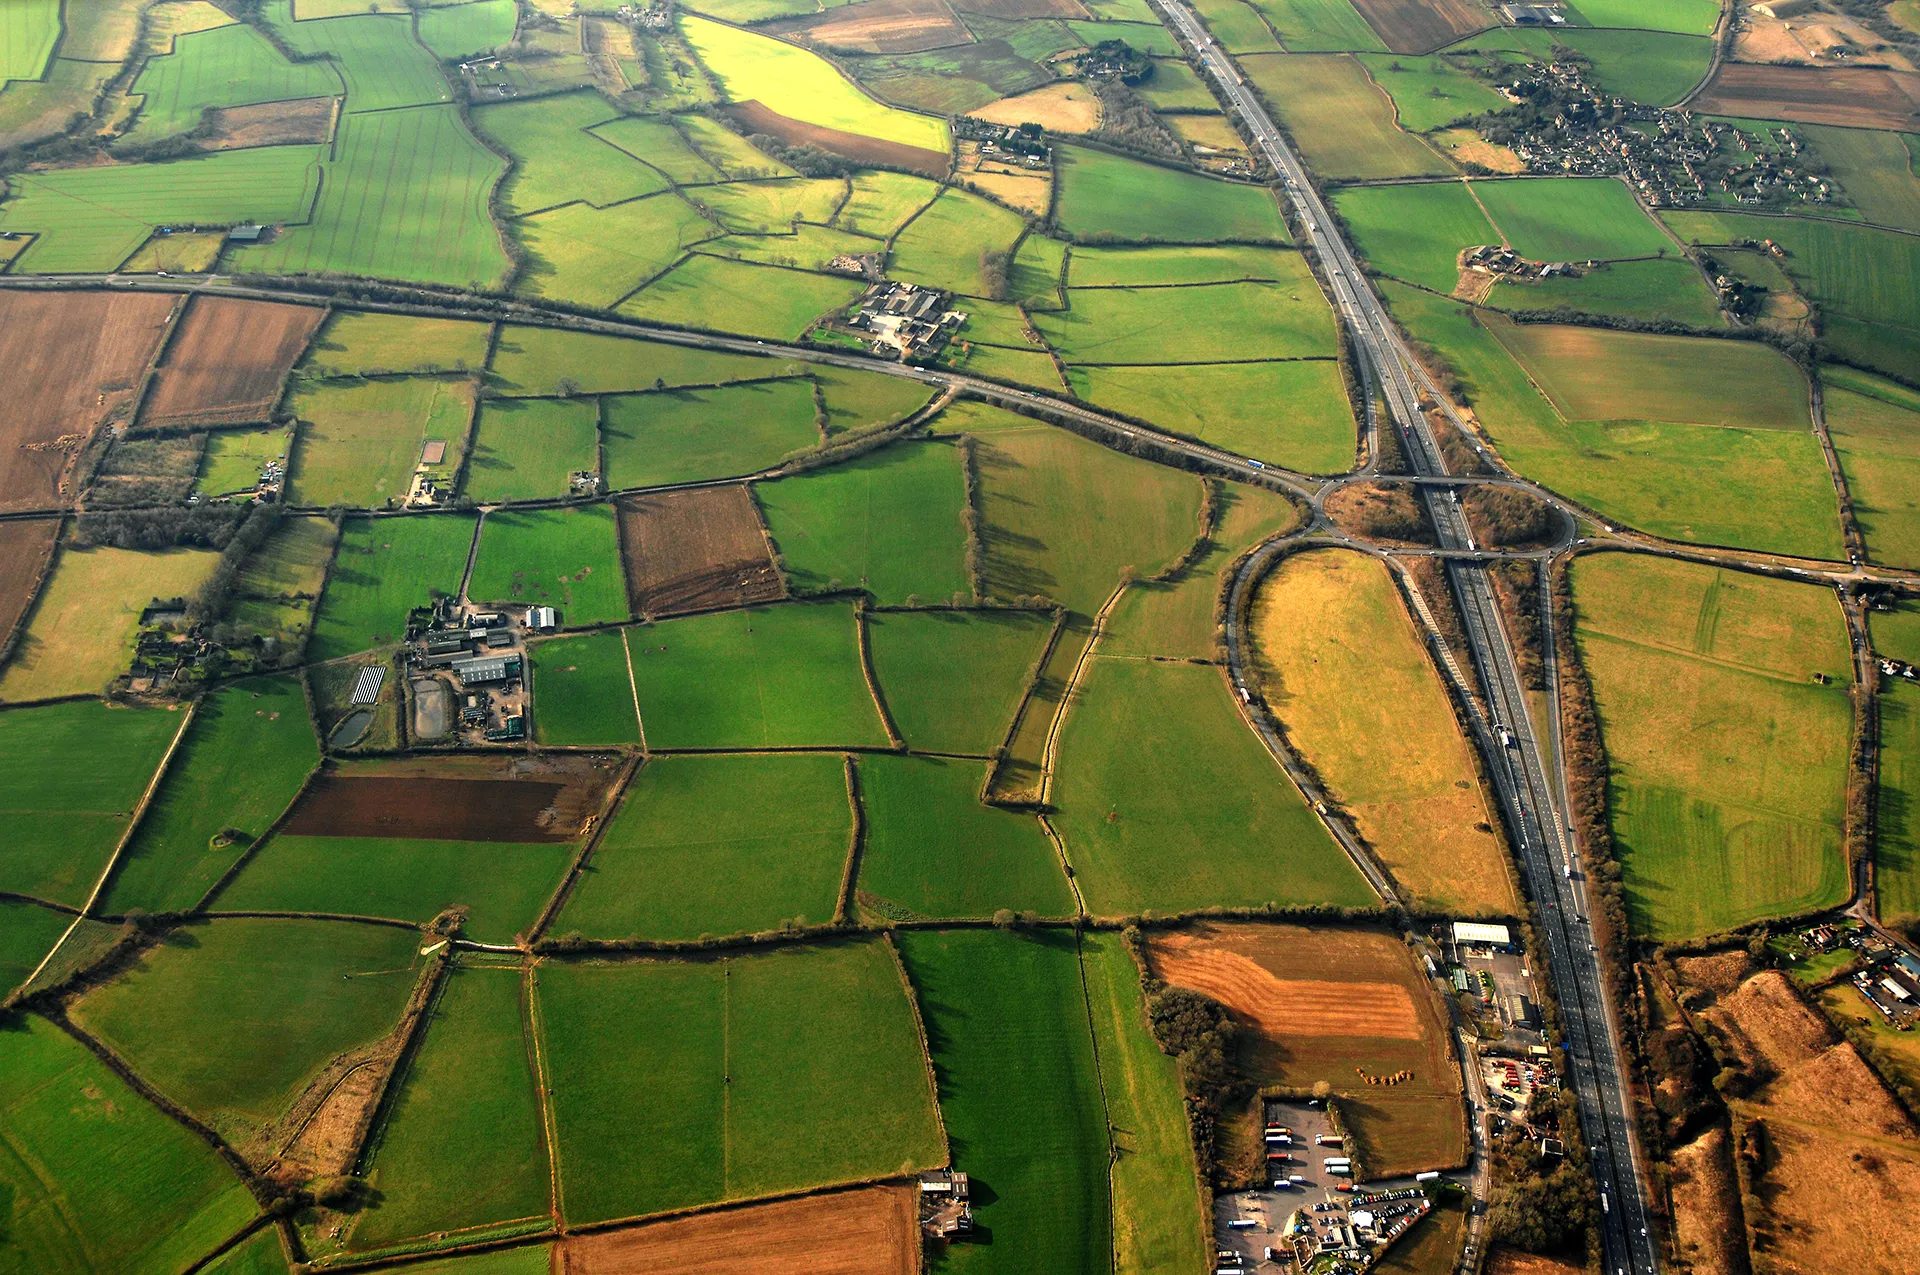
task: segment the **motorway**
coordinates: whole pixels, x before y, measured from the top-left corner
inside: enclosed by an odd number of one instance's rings
[[[1553,775],[1558,772],[1535,734],[1511,644],[1504,628],[1484,563],[1447,557],[1446,570],[1460,605],[1471,655],[1486,693],[1493,722],[1475,719],[1475,729],[1520,852],[1562,1017],[1569,1074],[1604,1208],[1599,1220],[1603,1269],[1616,1275],[1655,1275],[1658,1259],[1650,1231],[1618,1029],[1588,924],[1589,908]],[[1361,376],[1370,398],[1375,377],[1416,474],[1446,477],[1448,468],[1420,402],[1415,362],[1330,218],[1305,169],[1235,67],[1183,0],[1153,0],[1156,7],[1200,62],[1278,174],[1354,340]],[[1471,550],[1473,542],[1454,488],[1420,486],[1444,550]],[[1542,636],[1548,661],[1553,660],[1551,629]]]

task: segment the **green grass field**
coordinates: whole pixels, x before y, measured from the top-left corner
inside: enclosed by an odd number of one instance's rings
[[[630,677],[624,632],[605,631],[538,643],[530,647],[535,734],[540,743],[551,746],[634,744],[641,742]]]
[[[538,969],[539,1011],[551,1073],[565,1216],[572,1222],[623,1217],[902,1172],[941,1163],[946,1159],[905,988],[884,943],[867,941],[690,962],[546,963]],[[635,1072],[650,1077],[646,1086],[630,1083]]]
[[[827,409],[826,432],[832,436],[896,422],[910,415],[928,403],[931,397],[927,386],[908,378],[814,364],[809,372],[820,387]]]
[[[373,374],[427,374],[477,370],[486,362],[489,325],[457,320],[396,315],[367,311],[335,310],[315,338],[301,367],[306,373],[322,376],[355,376]]]
[[[1044,614],[987,610],[961,613],[943,611],[870,613],[867,622],[869,644],[876,678],[893,720],[910,747],[923,751],[986,755],[1001,744],[1012,723],[1034,662],[1040,658],[1052,619]]]
[[[119,1052],[147,1082],[233,1139],[257,1133],[279,1118],[330,1058],[378,1039],[394,1028],[417,979],[418,931],[390,927],[302,920],[228,919],[175,930],[125,974],[74,1004],[73,1019]]]
[[[1112,1258],[1112,1219],[1108,1180],[1108,1114],[1103,1105],[1099,1077],[1074,937],[1055,931],[1026,935],[973,930],[902,932],[899,942],[918,995],[936,1070],[941,1104],[956,1165],[966,1165],[973,1187],[976,1228],[989,1232],[992,1243],[949,1246],[945,1266],[958,1273],[1106,1269]]]
[[[1351,187],[1338,191],[1331,202],[1351,232],[1356,249],[1374,269],[1391,276],[1444,294],[1452,293],[1458,279],[1457,256],[1463,247],[1501,243],[1500,235],[1475,200],[1471,188],[1459,181],[1427,184]]]
[[[357,508],[396,507],[405,496],[428,441],[445,442],[445,461],[435,469],[449,479],[457,467],[467,437],[474,404],[472,384],[464,379],[416,377],[391,380],[318,383],[301,387],[291,397],[290,408],[301,421],[290,471],[288,503],[325,507],[335,505]]]
[[[129,136],[136,141],[149,142],[196,129],[206,109],[339,95],[342,85],[331,66],[322,62],[291,63],[254,26],[235,24],[175,37],[172,53],[147,60],[131,91],[142,99],[138,121]]]
[[[1515,251],[1530,259],[1552,261],[1679,255],[1679,247],[1642,211],[1625,185],[1610,178],[1552,178],[1479,181],[1471,189]]]
[[[1139,86],[1138,92],[1156,111],[1189,111],[1212,112],[1218,109],[1215,99],[1196,73],[1183,61],[1168,58],[1154,63],[1153,75]]]
[[[782,340],[794,339],[819,318],[843,308],[862,292],[859,284],[844,277],[760,265],[697,254],[617,307],[622,315],[673,325]]]
[[[418,39],[437,57],[444,61],[493,52],[512,39],[518,19],[517,5],[511,0],[471,0],[467,3],[421,9],[417,14]]]
[[[1287,50],[1296,53],[1380,49],[1384,47],[1378,36],[1347,0],[1249,0],[1270,24]]]
[[[1212,246],[1198,245],[1168,248],[1077,246],[1072,249],[1068,285],[1076,290],[1092,287],[1133,287],[1230,282],[1252,280],[1293,282],[1304,277],[1297,256],[1273,248],[1234,244]],[[1048,273],[1047,286],[1052,288],[1057,270]],[[1054,241],[1030,239],[1029,243]]]
[[[1593,686],[1611,766],[1610,812],[1632,923],[1643,933],[1662,939],[1714,933],[1754,919],[1830,905],[1845,897],[1848,877],[1841,849],[1846,762],[1852,715],[1847,692],[1849,656],[1845,632],[1830,592],[1691,564],[1621,554],[1582,559],[1573,567],[1578,649]],[[1829,677],[1826,686],[1809,680],[1816,670]]]
[[[900,232],[894,240],[888,276],[965,295],[984,296],[989,292],[982,275],[984,254],[1009,251],[1025,226],[1022,216],[978,196],[955,188],[946,190]]]
[[[451,101],[453,93],[434,56],[413,37],[411,15],[401,13],[375,15],[361,14],[319,23],[275,22],[278,33],[297,51],[311,55],[330,55],[347,90],[346,112],[379,112]]]
[[[28,978],[67,932],[73,919],[70,914],[16,900],[0,900],[0,997],[12,991]]]
[[[1242,0],[1198,0],[1195,7],[1222,48],[1231,53],[1280,52],[1280,46],[1267,24],[1253,5]]]
[[[39,79],[61,33],[61,0],[17,0],[0,11],[0,81]]]
[[[329,519],[315,516],[291,516],[283,519],[267,541],[241,565],[238,588],[243,594],[269,598],[290,595],[318,596],[333,558],[338,531]]]
[[[724,179],[728,174],[710,162],[691,146],[681,130],[694,117],[620,116],[590,130],[598,138],[649,164],[680,184],[706,183]]]
[[[0,1120],[5,1121],[7,1154],[0,1158],[0,1194],[7,1198],[6,1258],[9,1269],[41,1275],[75,1275],[107,1269],[132,1275],[169,1275],[192,1266],[254,1218],[258,1211],[250,1193],[206,1144],[157,1110],[60,1029],[38,1017],[22,1016],[9,1032],[6,1064],[0,1067]]]
[[[1825,413],[1828,428],[1848,481],[1853,508],[1872,560],[1895,565],[1920,564],[1920,426],[1920,392],[1846,368],[1823,369]]]
[[[840,255],[865,253],[877,249],[877,241],[858,235],[801,221],[791,221],[765,233],[728,234],[702,242],[695,247],[698,252],[738,261],[813,271],[824,271]],[[726,187],[711,187],[695,193],[705,195]],[[836,201],[845,189],[835,184],[833,188]]]
[[[1054,150],[1059,184],[1056,208],[1060,224],[1078,239],[1091,241],[1213,243],[1224,241],[1274,243],[1290,242],[1272,192],[1258,187],[1238,185],[1103,152],[1064,146]]]
[[[1424,141],[1396,125],[1392,99],[1369,78],[1366,67],[1349,55],[1294,55],[1249,57],[1241,65],[1249,83],[1263,96],[1295,140],[1306,163],[1320,176],[1331,179],[1368,179],[1452,174],[1454,167]]]
[[[588,130],[619,116],[596,92],[577,92],[484,106],[473,112],[477,128],[518,161],[504,189],[505,204],[516,216],[578,200],[598,207],[666,190],[667,179],[653,168]]]
[[[851,194],[839,212],[835,224],[843,229],[878,236],[889,236],[935,197],[942,188],[924,177],[887,171],[869,171],[855,174],[851,180]]]
[[[1920,663],[1920,608],[1909,601],[1898,601],[1888,610],[1876,610],[1871,613],[1870,631],[1875,651],[1912,663]]]
[[[193,908],[254,839],[260,837],[290,804],[321,757],[302,684],[294,675],[235,682],[212,692],[200,704],[191,725],[105,896],[105,908],[118,914],[136,908],[155,914]],[[229,829],[246,835],[238,840],[222,836]]]
[[[603,405],[602,439],[607,487],[621,490],[756,473],[775,466],[788,456],[816,447],[820,441],[811,381],[795,378],[708,389],[688,389],[610,398]]]
[[[1358,59],[1376,84],[1391,98],[1398,125],[1408,132],[1427,133],[1460,120],[1505,109],[1508,104],[1494,90],[1442,57],[1411,57],[1381,53],[1360,55]]]
[[[678,194],[664,193],[599,209],[587,203],[568,204],[515,221],[511,229],[526,250],[526,265],[516,286],[521,293],[602,308],[612,307],[682,259],[687,250],[719,235],[721,230]]]
[[[1920,231],[1920,174],[1916,174],[1910,139],[1896,133],[1806,124],[1806,134],[1865,221],[1909,231]]]
[[[216,432],[209,434],[195,489],[208,496],[255,491],[260,483],[265,462],[285,460],[292,441],[291,431],[282,426],[262,429]]]
[[[1713,33],[1721,11],[1713,0],[1673,0],[1656,4],[1650,0],[1580,0],[1575,11],[1595,27],[1615,27],[1665,31],[1702,36]]]
[[[476,525],[473,516],[456,514],[392,518],[359,518],[346,521],[330,578],[315,621],[308,656],[319,662],[375,647],[397,643],[403,638],[409,609],[431,605],[436,593],[450,595],[458,590]]]
[[[627,619],[628,610],[615,511],[611,505],[603,503],[573,508],[493,511],[482,522],[479,552],[467,593],[471,599],[505,603],[536,603],[557,607],[563,627],[579,627]]]
[[[592,937],[680,940],[777,930],[790,921],[819,926],[835,918],[849,853],[853,819],[840,756],[833,753],[655,757],[639,773],[554,925],[556,933],[580,932]]]
[[[1505,279],[1496,284],[1489,298],[1490,305],[1511,310],[1550,309],[1563,306],[1582,312],[1647,320],[1667,319],[1707,329],[1724,326],[1718,300],[1696,266],[1678,256],[1658,259],[1614,262],[1574,278],[1559,277],[1522,281]]]
[[[1672,106],[1705,78],[1712,58],[1712,41],[1703,37],[1644,30],[1562,27],[1549,31],[1524,28],[1497,28],[1450,46],[1449,52],[1487,51],[1514,54],[1513,60],[1550,61],[1556,45],[1566,47],[1590,60],[1589,77],[1600,91],[1652,106]]]
[[[656,748],[737,748],[880,745],[887,741],[875,706],[862,677],[852,608],[842,602],[779,605],[686,618],[630,630],[628,637],[643,726],[648,744]]]
[[[850,461],[753,488],[790,581],[801,590],[838,586],[868,589],[881,604],[903,604],[913,597],[930,603],[968,594],[965,533],[961,517],[966,501],[959,449],[945,442],[916,442],[891,446]]]
[[[462,493],[481,503],[556,498],[570,492],[570,475],[579,471],[599,473],[599,431],[597,403],[590,399],[489,399],[482,403]]]
[[[784,235],[791,232],[798,221],[821,225],[829,221],[846,193],[844,181],[827,179],[781,178],[706,186],[687,192],[723,230],[740,235]]]
[[[1075,903],[1052,843],[1035,817],[981,804],[978,796],[985,777],[982,763],[938,758],[867,755],[859,758],[859,780],[868,826],[860,864],[859,901],[868,910],[893,919],[989,918],[1002,908],[1054,917],[1072,916]]]
[[[1097,406],[1142,419],[1239,454],[1308,473],[1333,474],[1353,467],[1359,433],[1337,361],[1320,358],[1276,362],[1167,366],[1078,366],[1068,369],[1074,394]]]
[[[490,369],[491,382],[506,395],[542,396],[634,392],[652,389],[661,380],[669,387],[718,385],[730,382],[798,374],[802,369],[782,361],[552,328],[504,327]]]
[[[1096,657],[1066,715],[1053,794],[1061,812],[1055,818],[1088,908],[1096,916],[1118,916],[1222,906],[1305,903],[1365,906],[1375,901],[1371,891],[1233,707],[1227,686],[1216,668]]]
[[[1334,320],[1324,297],[1307,281],[1287,283],[1232,283],[1174,288],[1129,288],[1070,289],[1068,310],[1034,313],[1032,323],[1069,364],[1158,364],[1332,356],[1335,351]]]
[[[1920,829],[1916,829],[1913,811],[1920,794],[1920,689],[1901,680],[1882,691],[1879,701],[1880,733],[1877,822],[1875,852],[1875,884],[1881,917],[1894,924],[1920,916]]]

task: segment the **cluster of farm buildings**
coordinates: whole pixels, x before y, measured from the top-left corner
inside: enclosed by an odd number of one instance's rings
[[[948,292],[896,281],[885,281],[869,287],[846,326],[866,340],[874,353],[891,355],[905,361],[921,361],[934,355],[966,320],[967,314],[950,309]]]
[[[557,626],[558,614],[550,606],[527,606],[521,614],[459,606],[448,599],[431,610],[426,624],[410,633],[406,659],[411,671],[411,690],[416,703],[416,733],[429,740],[457,733],[471,742],[510,743],[527,739],[524,635],[551,631]]]
[[[1828,953],[1850,948],[1858,954],[1860,964],[1850,978],[1855,989],[1882,1017],[1887,1024],[1899,1030],[1911,1030],[1920,1020],[1920,959],[1869,930],[1854,926],[1823,924],[1809,928],[1795,936],[1809,953]]]

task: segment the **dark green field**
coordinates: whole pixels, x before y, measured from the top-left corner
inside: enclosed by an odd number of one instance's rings
[[[551,746],[580,746],[638,744],[641,736],[629,672],[625,630],[608,630],[585,635],[535,643],[530,648],[531,678],[535,697],[534,734],[541,743]]]
[[[557,609],[562,627],[580,627],[625,620],[628,613],[615,510],[605,503],[573,508],[493,511],[482,522],[479,552],[467,593],[474,601],[548,605]]]
[[[893,720],[910,747],[922,751],[985,755],[1003,742],[1052,625],[1051,618],[1041,613],[985,610],[869,613],[867,629],[876,678]]]
[[[691,481],[754,474],[773,467],[789,455],[810,449],[819,443],[811,382],[800,378],[729,387],[644,394],[607,399],[603,437],[606,482],[611,490],[622,490]]]
[[[330,660],[375,646],[397,643],[404,635],[407,613],[412,608],[430,605],[436,592],[452,595],[458,588],[474,532],[474,518],[463,515],[348,520],[309,643],[309,657],[316,661]]]

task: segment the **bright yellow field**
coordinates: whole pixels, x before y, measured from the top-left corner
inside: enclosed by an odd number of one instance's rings
[[[1336,549],[1291,555],[1261,585],[1254,600],[1252,627],[1262,691],[1293,743],[1348,812],[1377,856],[1422,909],[1512,914],[1516,905],[1508,868],[1477,783],[1470,753],[1385,566],[1370,558]]]

